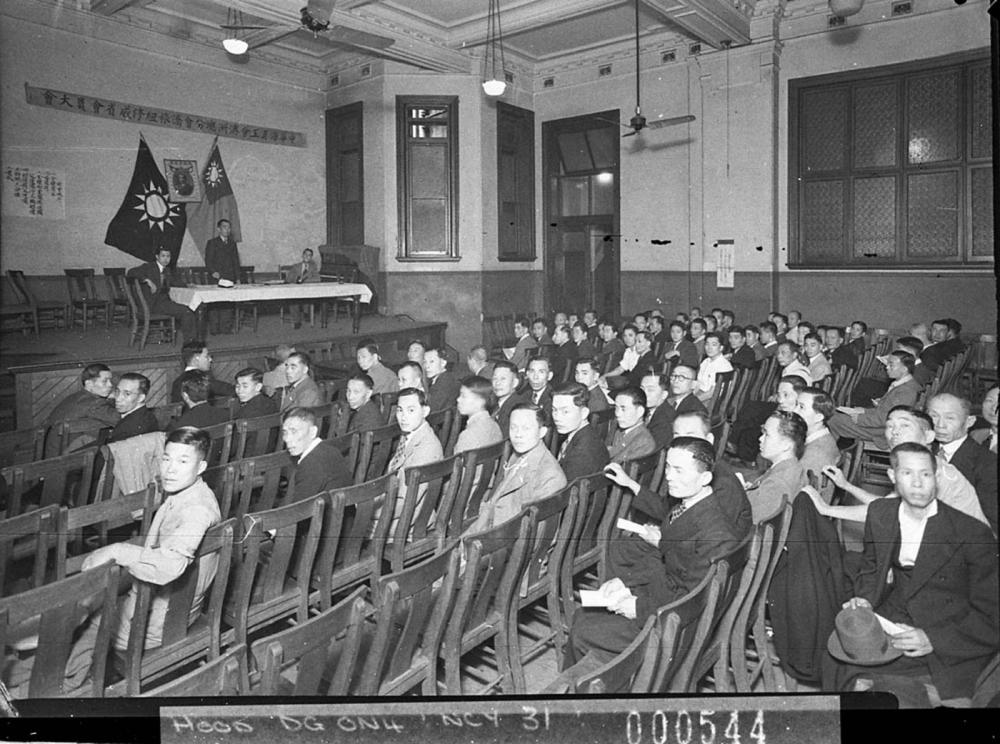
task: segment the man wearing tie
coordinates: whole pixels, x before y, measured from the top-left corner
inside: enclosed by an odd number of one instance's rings
[[[196,317],[193,311],[185,306],[175,302],[170,298],[169,289],[173,287],[181,287],[185,286],[170,266],[172,255],[170,249],[161,247],[157,252],[154,260],[133,268],[127,274],[127,278],[136,278],[142,281],[142,289],[151,313],[168,315],[177,319],[181,326],[181,332],[185,340],[190,340],[196,337]]]
[[[402,512],[406,488],[405,481],[407,468],[438,462],[443,459],[443,448],[434,431],[426,420],[431,411],[424,391],[413,388],[407,388],[400,391],[397,401],[396,420],[402,432],[395,451],[388,465],[386,472],[396,474],[399,488],[390,534],[394,534],[398,519]],[[420,508],[419,502],[414,513],[418,513]]]
[[[226,279],[235,283],[239,281],[240,275],[240,263],[236,241],[231,239],[231,225],[228,219],[220,219],[217,224],[219,235],[209,240],[206,245],[205,256],[206,268],[214,280]]]
[[[286,283],[300,284],[321,282],[319,269],[313,257],[314,253],[312,249],[307,248],[302,251],[302,260],[288,271],[286,275]],[[291,313],[295,330],[301,326],[301,315],[302,305],[294,303],[291,307]]]

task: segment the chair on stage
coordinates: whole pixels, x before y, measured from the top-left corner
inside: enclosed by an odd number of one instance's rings
[[[84,332],[88,329],[88,325],[91,317],[96,324],[99,316],[103,314],[105,324],[109,329],[111,324],[111,301],[100,296],[97,289],[94,269],[65,269],[70,298],[70,314],[69,323],[71,327],[76,324],[77,316],[81,320]]]

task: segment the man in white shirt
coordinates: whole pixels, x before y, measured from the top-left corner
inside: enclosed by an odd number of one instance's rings
[[[710,401],[715,390],[716,376],[720,373],[729,372],[733,370],[732,364],[723,356],[723,343],[722,336],[718,333],[713,332],[705,335],[705,359],[701,362],[698,372],[698,384],[696,396],[704,402]]]

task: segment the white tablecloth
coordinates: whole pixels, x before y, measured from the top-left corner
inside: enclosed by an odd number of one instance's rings
[[[232,302],[281,300],[302,301],[313,299],[359,296],[361,302],[370,303],[373,294],[367,285],[357,283],[319,282],[315,283],[269,285],[265,284],[237,285],[231,288],[221,288],[215,285],[198,285],[186,287],[174,287],[170,289],[171,298],[176,302],[196,311],[201,304]]]

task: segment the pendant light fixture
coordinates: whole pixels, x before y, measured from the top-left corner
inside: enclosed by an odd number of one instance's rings
[[[489,0],[488,23],[488,29],[485,53],[483,61],[483,81],[482,85],[484,92],[487,96],[496,97],[503,95],[506,89],[506,84],[504,68],[505,64],[499,9],[499,0]]]

